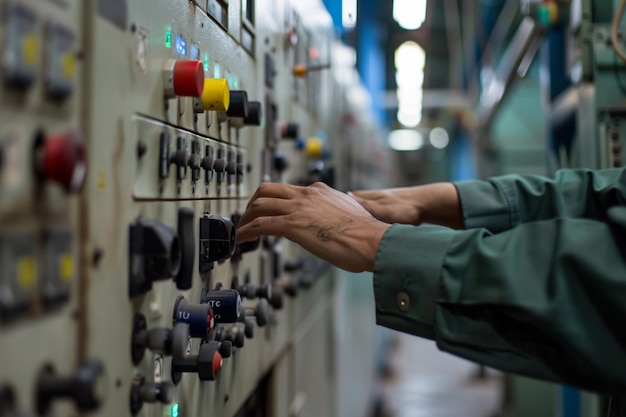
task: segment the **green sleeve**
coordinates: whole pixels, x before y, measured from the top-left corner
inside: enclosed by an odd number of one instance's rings
[[[553,180],[545,177],[510,175],[497,177],[484,181],[470,181],[455,183],[461,203],[466,229],[485,228],[495,233],[510,229],[524,223],[562,217],[584,218],[605,221],[607,209],[613,205],[626,204],[626,168],[601,170],[564,170],[557,172]]]
[[[608,392],[626,389],[626,328],[623,324],[626,313],[626,263],[624,258],[626,247],[626,207],[609,210],[607,223],[586,219],[561,218],[525,224],[500,234],[492,234],[485,229],[457,231],[435,226],[421,227],[394,225],[385,233],[376,258],[374,283],[377,323],[404,332],[434,339],[440,349],[498,369],[569,384],[596,391]]]

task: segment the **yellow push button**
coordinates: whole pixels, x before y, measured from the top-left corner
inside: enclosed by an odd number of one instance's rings
[[[69,80],[69,79],[73,78],[75,71],[75,59],[74,54],[70,52],[66,52],[62,57],[61,63],[62,67],[61,68],[63,77]]]
[[[202,105],[205,110],[214,111],[219,111],[224,112],[228,110],[230,103],[230,89],[227,80],[223,78],[207,78],[204,82],[204,87],[202,95]]]
[[[321,155],[323,150],[324,145],[322,140],[316,137],[311,137],[306,140],[305,147],[305,152],[308,157],[317,157]]]
[[[22,54],[22,59],[25,64],[30,65],[34,65],[37,61],[38,52],[39,46],[38,48],[39,43],[38,39],[36,35],[27,35],[22,38],[21,44]]]
[[[296,64],[293,69],[293,72],[294,76],[299,77],[304,77],[307,75],[308,71],[306,65],[302,64]]]
[[[58,262],[59,260],[59,276],[61,280],[67,283],[71,281],[74,275],[73,260],[72,255],[68,253],[64,253],[59,256]]]

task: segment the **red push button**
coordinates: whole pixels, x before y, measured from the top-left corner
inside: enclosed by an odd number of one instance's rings
[[[201,62],[197,60],[168,60],[164,69],[165,95],[168,98],[183,97],[201,97],[204,87],[204,68]]]
[[[53,181],[59,184],[68,192],[75,193],[80,191],[85,181],[87,169],[85,143],[83,137],[77,132],[72,131],[70,132],[50,137],[41,144],[38,149],[37,162],[37,170],[43,179]]]
[[[216,377],[220,370],[223,364],[223,359],[220,353],[219,352],[215,352],[213,356],[212,366],[213,374]]]

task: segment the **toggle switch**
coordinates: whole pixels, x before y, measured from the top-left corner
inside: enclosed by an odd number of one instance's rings
[[[58,376],[54,368],[51,364],[45,365],[39,374],[36,384],[36,406],[38,414],[43,415],[48,414],[52,401],[63,398],[71,399],[80,412],[94,411],[99,407],[104,398],[106,386],[104,368],[101,362],[96,360],[90,360],[81,364],[73,375],[66,377]]]
[[[215,322],[220,323],[233,323],[237,321],[241,313],[241,297],[239,292],[233,289],[229,290],[209,290],[204,293],[201,299],[201,303],[210,305],[213,311]]]
[[[205,213],[200,220],[199,236],[200,242],[200,272],[206,272],[210,269],[210,263],[222,261],[231,257],[234,253],[236,246],[236,231],[231,219],[212,214]]]
[[[188,326],[189,335],[193,338],[206,338],[212,330],[214,326],[214,314],[209,304],[194,304],[189,302],[182,296],[178,296],[173,311],[173,323],[176,324],[180,323],[187,324]],[[175,352],[175,347],[172,348]]]
[[[139,313],[135,315],[133,322],[133,328],[131,340],[131,357],[134,365],[138,365],[141,361],[145,353],[145,349],[149,349],[153,352],[165,356],[171,356],[173,348],[172,343],[173,338],[172,329],[158,327],[148,330],[145,316]]]
[[[174,350],[171,369],[173,383],[178,384],[182,377],[181,373],[197,373],[200,380],[205,381],[215,380],[223,364],[222,356],[219,352],[220,346],[216,343],[207,343],[201,344],[197,355],[189,354],[187,351],[188,338],[190,326],[178,322],[174,328]]]
[[[261,126],[262,122],[262,106],[261,102],[257,101],[249,101],[248,104],[248,113],[246,117],[244,117],[244,125],[253,126]]]
[[[229,109],[231,97],[231,93],[226,79],[220,78],[206,78],[204,81],[204,85],[201,97],[195,98],[193,99],[195,113],[201,113],[205,111],[216,111],[225,112]]]
[[[152,282],[176,277],[179,272],[181,264],[181,246],[179,238],[175,230],[167,225],[151,219],[139,219],[129,227],[129,297],[134,297],[152,289]]]
[[[174,386],[170,381],[165,381],[158,383],[154,383],[146,382],[144,376],[136,376],[132,381],[130,397],[130,405],[132,415],[137,415],[140,411],[144,403],[156,403],[169,404],[172,402],[174,395]]]
[[[82,188],[85,181],[87,170],[85,139],[77,131],[69,131],[69,132],[52,136],[46,138],[41,134],[36,140],[34,154],[34,164],[37,176],[42,180],[57,182],[67,193],[78,193]]]
[[[201,97],[204,89],[204,68],[202,62],[197,60],[178,60],[168,59],[163,70],[164,88],[164,96],[168,99],[179,97]]]

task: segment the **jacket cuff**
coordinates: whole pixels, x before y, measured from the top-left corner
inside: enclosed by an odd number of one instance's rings
[[[458,193],[462,209],[464,224],[466,229],[484,228],[493,233],[497,233],[510,229],[519,223],[519,214],[517,208],[517,196],[514,187],[505,181],[476,181],[478,180],[454,183]]]
[[[444,227],[436,226],[415,226],[394,224],[387,229],[379,245],[375,262],[373,283],[376,306],[376,320],[379,325],[423,337],[434,339],[435,308],[438,295],[442,265],[451,241],[458,232]]]

